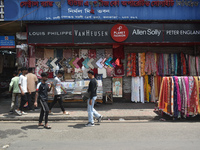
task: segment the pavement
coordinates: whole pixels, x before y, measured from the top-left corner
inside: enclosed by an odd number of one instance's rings
[[[161,117],[158,113],[154,112],[155,104],[153,103],[131,103],[133,102],[127,103],[121,103],[117,102],[119,103],[107,104],[103,104],[105,103],[95,105],[95,109],[102,115],[104,120],[151,120],[156,119],[157,121]],[[87,106],[86,102],[80,102],[78,103],[64,103],[64,106],[66,110],[71,115],[63,115],[63,114],[58,104],[56,104],[52,110],[53,114],[54,115],[49,115],[49,119],[50,121],[71,120],[87,120]],[[26,108],[25,111],[29,114],[25,115],[19,116],[16,114],[9,114],[11,99],[10,97],[4,98],[0,97],[0,121],[37,121],[39,117],[40,110],[39,109],[35,111],[26,111]]]

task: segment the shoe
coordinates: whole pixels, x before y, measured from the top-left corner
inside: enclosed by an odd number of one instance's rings
[[[65,112],[65,113],[62,114],[64,115],[69,115],[69,112]]]
[[[23,111],[22,112],[21,111],[22,115],[26,115],[29,114]]]
[[[89,122],[84,126],[89,127],[94,127],[95,126],[94,123],[91,123]]]
[[[22,115],[21,111],[15,110],[15,111],[20,117]]]
[[[100,116],[97,120],[98,120],[98,123],[100,123],[103,117],[104,116]]]
[[[9,114],[13,114],[15,112],[11,111],[10,110]]]
[[[55,113],[51,112],[50,111],[49,115],[53,115]]]
[[[45,129],[51,129],[51,126],[44,126]]]

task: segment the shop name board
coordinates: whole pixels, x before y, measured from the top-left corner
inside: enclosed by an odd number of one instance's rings
[[[15,37],[13,36],[0,36],[0,48],[15,48]]]
[[[136,20],[134,19],[141,20],[200,20],[200,6],[198,0],[88,0],[61,0],[63,1],[55,0],[21,0],[10,0],[4,2],[4,9],[5,15],[4,17],[5,21],[18,20],[80,20]]]
[[[170,43],[179,42],[185,42],[189,43],[196,42],[200,42],[200,26],[197,24],[115,24],[117,25],[109,24],[74,24],[70,25],[28,25],[28,40],[29,44],[87,44],[110,43],[150,43],[155,42],[159,43],[172,42]]]

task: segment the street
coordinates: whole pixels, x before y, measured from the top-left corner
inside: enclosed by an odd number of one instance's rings
[[[152,150],[162,149],[167,150],[171,149],[182,150],[192,150],[199,149],[200,145],[200,129],[199,131],[200,122],[171,122],[149,121],[132,121],[128,120],[114,121],[104,121],[100,124],[96,123],[94,127],[84,127],[85,121],[71,121],[49,122],[53,129],[49,130],[37,126],[37,122],[0,122],[0,149],[17,150],[27,150],[25,149],[34,150],[41,150],[39,149],[48,150],[75,150],[79,149],[84,150],[92,149],[103,150],[107,149],[126,150]]]

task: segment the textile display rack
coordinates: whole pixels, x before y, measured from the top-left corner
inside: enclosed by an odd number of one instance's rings
[[[199,114],[200,114],[199,92],[200,82],[200,77],[196,76],[179,76],[181,77],[175,76],[171,76],[169,77],[163,77],[162,83],[161,83],[159,99],[158,104],[159,109],[164,113],[172,117],[176,118],[180,118],[193,117]]]

